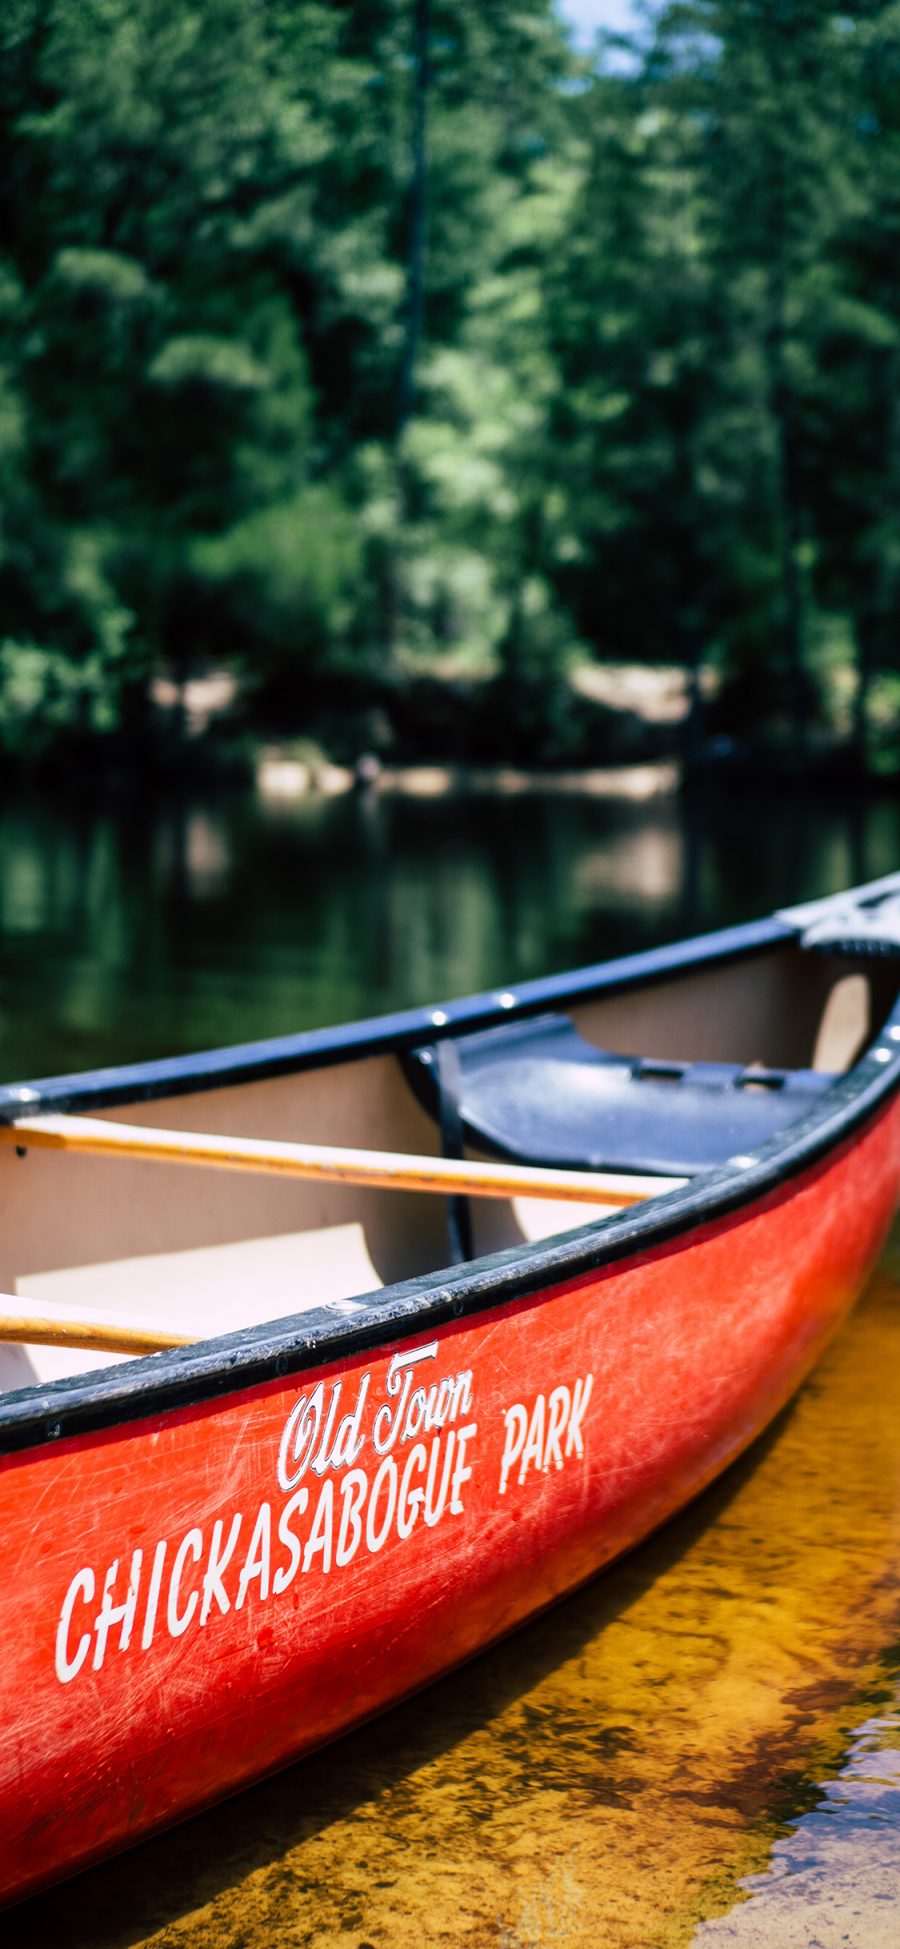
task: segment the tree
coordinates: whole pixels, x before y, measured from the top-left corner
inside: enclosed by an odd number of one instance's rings
[[[817,379],[811,495],[817,531],[816,585],[824,603],[848,617],[857,659],[853,709],[854,741],[863,767],[870,759],[870,700],[876,676],[900,667],[900,350],[900,113],[896,91],[900,64],[900,11],[892,4],[845,23],[848,59],[853,61],[852,117],[848,147],[855,190],[821,272],[822,297],[817,314]]]
[[[804,397],[819,294],[818,270],[851,191],[846,162],[846,70],[839,18],[831,0],[781,0],[761,7],[752,0],[676,0],[662,14],[656,52],[667,93],[682,101],[702,131],[706,247],[731,342],[724,355],[755,393],[754,416],[769,448],[764,510],[769,533],[765,551],[778,570],[778,626],[794,745],[802,746],[811,708],[808,597],[805,563],[809,533],[804,488]],[[768,601],[762,601],[755,654],[763,665],[772,618]]]

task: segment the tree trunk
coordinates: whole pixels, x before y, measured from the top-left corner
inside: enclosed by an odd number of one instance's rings
[[[431,0],[415,0],[414,31],[414,92],[408,208],[406,282],[402,352],[397,385],[393,444],[398,526],[386,554],[384,633],[389,659],[393,659],[402,637],[404,608],[403,539],[411,514],[410,479],[403,451],[403,439],[415,408],[417,365],[424,313],[424,293],[428,222],[428,119],[429,113]]]
[[[896,572],[892,556],[891,541],[880,540],[875,556],[871,606],[855,619],[856,669],[853,736],[858,758],[863,769],[867,769],[869,760],[869,705],[873,680],[878,670],[888,661],[896,601]],[[897,487],[900,468],[900,359],[894,347],[884,359],[881,388],[883,404],[883,483],[880,508],[872,517],[877,530],[879,513],[897,506]],[[897,310],[896,292],[890,294],[895,317]]]
[[[802,537],[802,517],[797,474],[796,435],[790,390],[785,367],[787,284],[781,223],[776,223],[769,287],[769,315],[767,332],[770,402],[776,433],[776,473],[778,512],[778,545],[788,702],[793,746],[799,756],[805,749],[808,726],[808,690],[806,670],[806,624],[804,595],[799,556]]]
[[[424,313],[424,284],[428,221],[428,127],[430,80],[430,40],[431,0],[415,0],[414,97],[412,140],[412,164],[410,181],[404,339],[398,387],[394,442],[399,447],[415,406],[416,366]]]
[[[853,704],[853,741],[858,761],[864,771],[868,767],[868,735],[869,703],[874,666],[873,648],[874,620],[871,611],[854,617],[854,637],[856,649],[855,688]]]

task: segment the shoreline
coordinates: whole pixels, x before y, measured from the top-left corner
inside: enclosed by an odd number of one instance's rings
[[[354,768],[327,763],[311,764],[271,747],[261,757],[255,769],[255,785],[262,798],[287,802],[311,795],[333,797],[354,791],[374,796],[400,796],[430,800],[454,796],[493,795],[511,797],[528,795],[579,796],[639,803],[676,794],[684,781],[682,767],[672,760],[618,766],[573,768],[548,771],[502,764],[486,765],[419,763],[399,766],[363,760]]]

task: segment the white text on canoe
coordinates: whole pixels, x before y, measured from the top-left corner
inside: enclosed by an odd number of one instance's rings
[[[285,1420],[278,1446],[276,1471],[281,1497],[262,1500],[249,1515],[240,1509],[117,1557],[99,1573],[88,1563],[73,1576],[61,1605],[56,1636],[56,1675],[63,1684],[103,1667],[111,1653],[146,1653],[155,1642],[179,1639],[248,1604],[270,1604],[312,1571],[327,1576],[350,1565],[357,1556],[377,1556],[391,1540],[405,1546],[418,1528],[432,1530],[445,1519],[464,1515],[463,1491],[472,1478],[477,1422],[463,1419],[473,1406],[472,1373],[467,1370],[423,1381],[438,1353],[438,1342],[393,1356],[384,1378],[381,1400],[367,1371],[355,1382],[318,1382],[299,1397]],[[499,1410],[504,1434],[498,1493],[515,1482],[526,1487],[584,1453],[582,1426],[592,1391],[592,1374]]]
[[[174,1639],[254,1600],[260,1604],[282,1597],[299,1575],[344,1569],[358,1554],[377,1555],[392,1537],[406,1544],[420,1522],[431,1530],[446,1517],[464,1513],[462,1490],[473,1474],[469,1455],[478,1424],[459,1419],[473,1407],[471,1371],[441,1377],[426,1387],[413,1385],[419,1368],[437,1357],[438,1342],[392,1357],[384,1381],[384,1401],[371,1400],[371,1374],[363,1373],[348,1411],[342,1417],[343,1382],[320,1383],[299,1397],[286,1421],[278,1448],[277,1473],[280,1490],[290,1492],[280,1508],[264,1499],[250,1518],[238,1509],[208,1527],[194,1526],[178,1539],[161,1538],[153,1549],[115,1558],[99,1575],[87,1564],[72,1578],[61,1607],[56,1637],[56,1676],[69,1684],[84,1670],[100,1671],[111,1648],[146,1652],[160,1637]],[[368,1444],[375,1453],[367,1468],[356,1465]],[[320,1484],[303,1482],[308,1470]]]

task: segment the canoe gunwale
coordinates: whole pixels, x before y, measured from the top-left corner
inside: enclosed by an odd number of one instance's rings
[[[426,1041],[433,1042],[535,1015],[562,1003],[604,997],[692,974],[709,965],[719,966],[797,942],[797,928],[774,917],[615,959],[563,974],[515,984],[514,991],[495,991],[328,1028],[180,1056],[0,1086],[0,1123],[11,1123],[24,1114],[85,1111],[129,1103],[141,1103],[268,1079],[381,1054],[401,1053]]]
[[[885,1111],[900,1088],[900,996],[892,1013],[854,1067],[816,1100],[809,1112],[758,1149],[746,1166],[734,1160],[646,1203],[529,1245],[518,1245],[459,1267],[428,1273],[376,1292],[107,1369],[9,1393],[0,1402],[0,1455],[17,1452],[210,1401],[308,1370],[541,1293],[655,1251],[759,1205],[800,1175],[829,1162]],[[634,987],[797,942],[795,929],[774,918],[518,988],[512,1008],[482,995],[437,1011],[425,1010],[206,1055],[50,1080],[44,1084],[0,1088],[0,1121],[54,1110],[86,1108],[189,1092],[408,1047],[427,1033],[447,1034],[540,1011],[551,1003]]]

